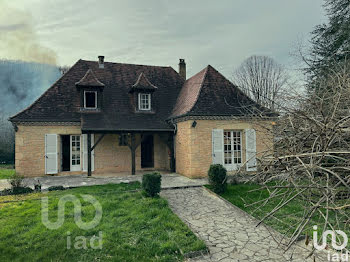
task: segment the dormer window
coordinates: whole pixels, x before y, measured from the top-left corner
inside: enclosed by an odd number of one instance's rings
[[[84,91],[84,108],[89,109],[96,109],[97,107],[97,91]]]
[[[155,113],[154,108],[155,110],[154,101],[152,102],[152,98],[153,94],[158,88],[149,81],[144,73],[140,73],[135,84],[130,87],[129,91],[131,100],[135,110],[135,113]]]
[[[151,110],[151,94],[147,93],[139,93],[138,96],[138,100],[139,110]]]
[[[101,112],[103,108],[103,96],[104,84],[100,81],[97,78],[92,70],[93,69],[89,69],[85,74],[82,79],[75,83],[77,90],[80,95],[80,108],[81,112],[87,113],[94,112]]]

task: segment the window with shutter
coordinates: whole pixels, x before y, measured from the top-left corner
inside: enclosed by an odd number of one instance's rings
[[[223,164],[223,153],[224,149],[223,142],[224,142],[223,135],[223,130],[221,129],[213,129],[212,132],[212,163],[215,164]]]
[[[256,164],[257,166],[256,157],[256,133],[254,129],[247,129],[245,130],[246,138],[246,170],[249,171],[256,171],[257,169]]]

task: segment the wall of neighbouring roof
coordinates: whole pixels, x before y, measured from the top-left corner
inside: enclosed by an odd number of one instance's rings
[[[181,174],[190,177],[206,177],[209,168],[212,162],[212,129],[241,130],[243,131],[242,138],[242,157],[243,155],[242,163],[246,162],[245,149],[245,135],[244,130],[252,128],[256,130],[256,141],[257,157],[258,157],[265,153],[271,153],[273,149],[273,144],[272,121],[257,121],[225,120],[196,120],[197,124],[194,129],[192,126],[193,119],[177,123],[176,146],[176,171]]]
[[[45,175],[45,134],[72,135],[77,135],[81,134],[80,126],[38,126],[18,125],[18,130],[16,133],[16,148],[15,156],[16,172],[27,177],[41,176]],[[117,134],[107,134],[95,148],[95,171],[92,173],[125,172],[131,172],[131,155],[129,147],[125,146],[119,146],[119,139]],[[154,169],[161,170],[169,170],[170,164],[168,149],[156,133],[154,136]],[[136,170],[141,170],[141,147],[140,144],[136,151]],[[61,139],[58,135],[58,167],[61,168]],[[140,141],[140,134],[135,137]],[[99,135],[95,135],[95,141],[97,140]],[[82,172],[69,172],[73,174]]]

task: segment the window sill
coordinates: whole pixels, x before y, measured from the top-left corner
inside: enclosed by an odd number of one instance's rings
[[[155,111],[151,110],[136,110],[135,113],[151,114],[155,114]]]
[[[101,109],[99,108],[85,108],[81,107],[80,110],[80,112],[87,113],[97,113],[101,112]]]

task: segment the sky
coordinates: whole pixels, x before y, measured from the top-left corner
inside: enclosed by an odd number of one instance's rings
[[[0,0],[0,59],[16,59],[62,65],[73,65],[78,59],[97,60],[97,55],[104,55],[106,61],[128,63],[171,66],[177,71],[179,58],[185,58],[187,65],[187,75],[191,76],[210,64],[229,78],[235,68],[251,55],[267,55],[289,68],[297,67],[294,55],[299,43],[309,44],[310,33],[316,25],[326,21],[321,0],[220,0],[216,1],[198,0],[123,0],[81,0],[77,1],[67,0]]]

